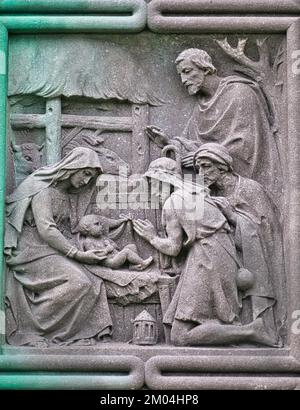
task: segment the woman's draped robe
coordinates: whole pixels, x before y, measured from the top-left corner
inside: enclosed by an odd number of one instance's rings
[[[70,207],[68,195],[54,188],[50,187],[41,191],[33,197],[30,205],[25,213],[22,230],[17,246],[7,258],[7,263],[10,269],[7,276],[7,290],[6,294],[7,314],[7,339],[9,343],[16,345],[23,345],[45,339],[57,344],[68,344],[77,340],[103,336],[111,333],[112,324],[107,299],[105,286],[102,280],[94,277],[86,270],[84,266],[66,256],[70,248],[70,241],[66,238],[69,219]],[[43,238],[43,234],[47,231],[48,244]],[[60,251],[49,245],[53,242]]]
[[[13,344],[25,344],[39,340],[38,334],[45,334],[53,342],[59,344],[66,344],[79,339],[100,336],[111,332],[112,323],[108,306],[107,297],[117,300],[119,304],[124,305],[141,302],[156,292],[159,275],[158,269],[150,268],[142,272],[123,270],[114,270],[98,265],[83,265],[65,256],[68,252],[72,243],[77,246],[70,230],[70,208],[76,214],[76,198],[49,187],[34,197],[26,213],[22,234],[19,240],[18,249],[7,260],[9,265],[14,272],[9,273],[7,290],[8,318],[8,341]],[[38,231],[44,227],[50,233],[53,244],[61,242],[61,248],[65,247],[63,254],[47,244],[40,236]],[[70,283],[70,278],[76,280],[77,284]]]

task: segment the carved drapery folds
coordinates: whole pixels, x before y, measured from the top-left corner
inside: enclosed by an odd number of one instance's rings
[[[9,173],[14,173],[14,181],[10,184],[7,208],[8,237],[5,249],[7,260],[7,341],[11,344],[43,347],[81,345],[88,346],[105,342],[134,342],[133,331],[134,321],[144,310],[158,334],[151,342],[181,346],[253,345],[278,348],[286,345],[286,285],[282,225],[284,204],[282,196],[285,152],[283,141],[286,132],[281,101],[285,98],[285,49],[280,35],[270,39],[260,36],[218,38],[177,35],[175,44],[172,36],[158,37],[150,32],[137,35],[135,46],[127,36],[68,36],[59,42],[46,36],[27,38],[25,47],[22,39],[13,38],[9,82],[11,156]],[[62,298],[74,307],[72,316]],[[143,323],[145,335],[150,329],[148,323]]]

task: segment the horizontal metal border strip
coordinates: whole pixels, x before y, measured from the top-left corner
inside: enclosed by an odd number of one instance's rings
[[[137,32],[141,31],[146,27],[147,17],[147,4],[142,0],[95,0],[97,1],[83,0],[67,1],[63,2],[60,0],[31,0],[27,1],[23,0],[2,0],[0,8],[0,21],[7,29],[11,33],[63,32],[92,33],[115,32]]]
[[[0,389],[111,389],[140,389],[144,384],[144,361],[133,356],[86,356],[80,355],[75,357],[69,356],[23,356],[0,356]]]
[[[208,13],[213,14],[218,13],[222,14],[231,13],[243,13],[241,14],[249,13],[253,13],[257,14],[261,13],[288,14],[300,14],[300,2],[296,0],[236,0],[152,0],[148,7],[152,14],[175,13],[173,14],[182,13],[196,13],[203,14]]]
[[[192,17],[188,16],[184,17],[166,17],[159,15],[154,15],[148,14],[148,26],[151,31],[158,33],[194,33],[198,34],[207,33],[213,34],[220,33],[234,33],[238,34],[259,33],[265,34],[272,33],[284,33],[291,25],[299,20],[296,16],[286,17],[281,17],[269,16],[265,17],[253,16],[222,16],[209,15],[198,17]]]
[[[135,13],[141,11],[145,12],[146,8],[146,3],[142,0],[64,0],[66,1],[58,0],[1,0],[0,7],[0,14],[12,14],[19,13],[34,14],[36,13],[41,14],[45,13],[53,14],[57,14],[61,13],[69,15],[75,13],[81,14],[102,13],[123,13],[130,12]]]
[[[300,16],[300,4],[298,5],[293,1],[275,0],[271,2],[263,0],[250,1],[240,0],[171,0],[153,0],[148,7],[148,26],[152,31],[162,33],[219,33],[223,32],[242,33],[274,33],[285,32]]]
[[[89,33],[118,32],[138,32],[144,30],[146,23],[146,18],[140,14],[135,14],[131,16],[82,16],[42,15],[28,16],[24,15],[8,16],[10,15],[0,16],[0,22],[12,33],[62,32]]]
[[[152,358],[146,363],[145,376],[146,384],[148,388],[156,390],[173,389],[189,390],[200,389],[295,389],[300,387],[300,362],[290,357],[199,357],[191,356],[179,357],[158,356]],[[163,375],[162,372],[176,373],[176,375]],[[203,373],[203,376],[194,373]],[[261,376],[257,376],[257,373],[261,373]],[[266,373],[274,373],[267,376]],[[218,376],[213,374],[218,372]],[[256,376],[251,376],[251,372]]]

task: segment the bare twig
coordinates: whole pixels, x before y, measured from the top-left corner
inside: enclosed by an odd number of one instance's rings
[[[223,49],[223,51],[237,62],[244,66],[249,68],[257,74],[265,76],[270,75],[271,70],[269,53],[266,42],[267,38],[261,40],[257,40],[257,45],[259,53],[259,60],[255,61],[246,56],[245,52],[245,48],[248,40],[247,38],[243,39],[238,39],[238,44],[236,48],[232,47],[228,42],[227,37],[223,40],[216,40],[217,44]]]

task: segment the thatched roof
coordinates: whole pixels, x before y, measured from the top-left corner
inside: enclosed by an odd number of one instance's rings
[[[96,39],[83,37],[73,41],[56,38],[44,40],[24,39],[12,42],[10,57],[9,96],[34,95],[46,98],[52,98],[60,96],[71,97],[85,97],[100,100],[116,99],[122,101],[127,101],[140,104],[147,103],[151,105],[160,105],[163,101],[151,90],[151,73],[144,71],[136,56],[126,50],[125,46],[121,46],[109,41],[100,41]]]

